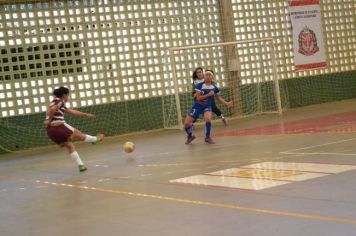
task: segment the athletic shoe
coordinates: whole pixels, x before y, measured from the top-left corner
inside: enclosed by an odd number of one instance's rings
[[[86,171],[88,169],[83,165],[79,165],[78,168],[79,166],[79,171],[82,172]]]
[[[91,143],[93,144],[97,144],[97,143],[102,141],[103,140],[105,135],[102,133],[101,134],[97,134],[96,138],[97,136],[97,141]]]
[[[223,117],[222,118],[222,122],[223,122],[226,127],[228,123],[228,122],[227,118]]]
[[[185,144],[190,144],[196,137],[193,135],[189,137],[188,136],[186,141]]]
[[[205,138],[205,142],[208,144],[215,144],[215,142],[209,137],[210,138]]]

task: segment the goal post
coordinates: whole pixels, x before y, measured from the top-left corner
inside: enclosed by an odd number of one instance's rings
[[[259,39],[207,44],[169,48],[169,55],[167,58],[167,69],[173,82],[174,94],[164,99],[163,109],[164,123],[165,128],[182,128],[185,115],[193,104],[192,89],[192,74],[195,68],[202,67],[205,69],[212,69],[215,73],[215,82],[220,89],[222,97],[228,101],[233,101],[234,107],[227,109],[218,104],[224,115],[233,118],[237,118],[267,113],[282,113],[281,98],[279,88],[278,74],[274,47],[274,43],[272,38]]]

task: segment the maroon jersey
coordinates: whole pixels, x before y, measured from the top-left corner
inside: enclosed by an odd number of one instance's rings
[[[51,124],[58,123],[63,123],[65,122],[64,117],[65,110],[67,109],[63,100],[59,98],[55,98],[50,104],[50,107],[55,106],[57,108],[51,121]],[[47,116],[46,118],[48,118],[48,113]]]
[[[56,110],[52,119],[50,123],[47,127],[47,134],[50,139],[54,142],[60,145],[68,141],[71,135],[73,134],[74,128],[69,125],[65,123],[64,116],[65,110],[67,109],[64,101],[58,98],[56,98],[50,103],[50,107],[55,106],[56,106]],[[48,115],[47,113],[47,117],[48,119]]]

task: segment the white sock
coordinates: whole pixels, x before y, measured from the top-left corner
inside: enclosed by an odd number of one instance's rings
[[[77,164],[78,165],[83,165],[83,163],[79,156],[79,154],[75,151],[71,153],[70,152],[70,156]]]
[[[85,135],[85,139],[84,142],[92,142],[90,143],[95,142],[97,141],[97,137],[95,136]]]

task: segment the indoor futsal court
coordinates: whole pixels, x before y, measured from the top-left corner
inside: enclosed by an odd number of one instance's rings
[[[55,148],[4,155],[1,160],[1,214],[2,235],[184,235],[354,235],[356,225],[354,179],[356,175],[355,123],[356,119],[354,106],[355,100],[348,101],[312,106],[288,111],[283,115],[264,115],[250,119],[232,120],[228,127],[215,122],[214,137],[216,144],[208,146],[203,141],[203,128],[197,127],[197,139],[188,147],[184,144],[185,138],[182,131],[165,131],[111,138],[96,146],[85,144],[77,146],[89,169],[84,173],[78,173],[70,159],[63,158],[63,150]],[[122,151],[121,145],[128,139],[135,141],[136,150],[129,154]]]
[[[300,0],[278,1],[228,0],[151,0],[64,0],[0,0],[0,236],[96,235],[253,236],[257,235],[278,236],[351,236],[356,234],[356,25],[355,18],[356,4],[354,0]]]

